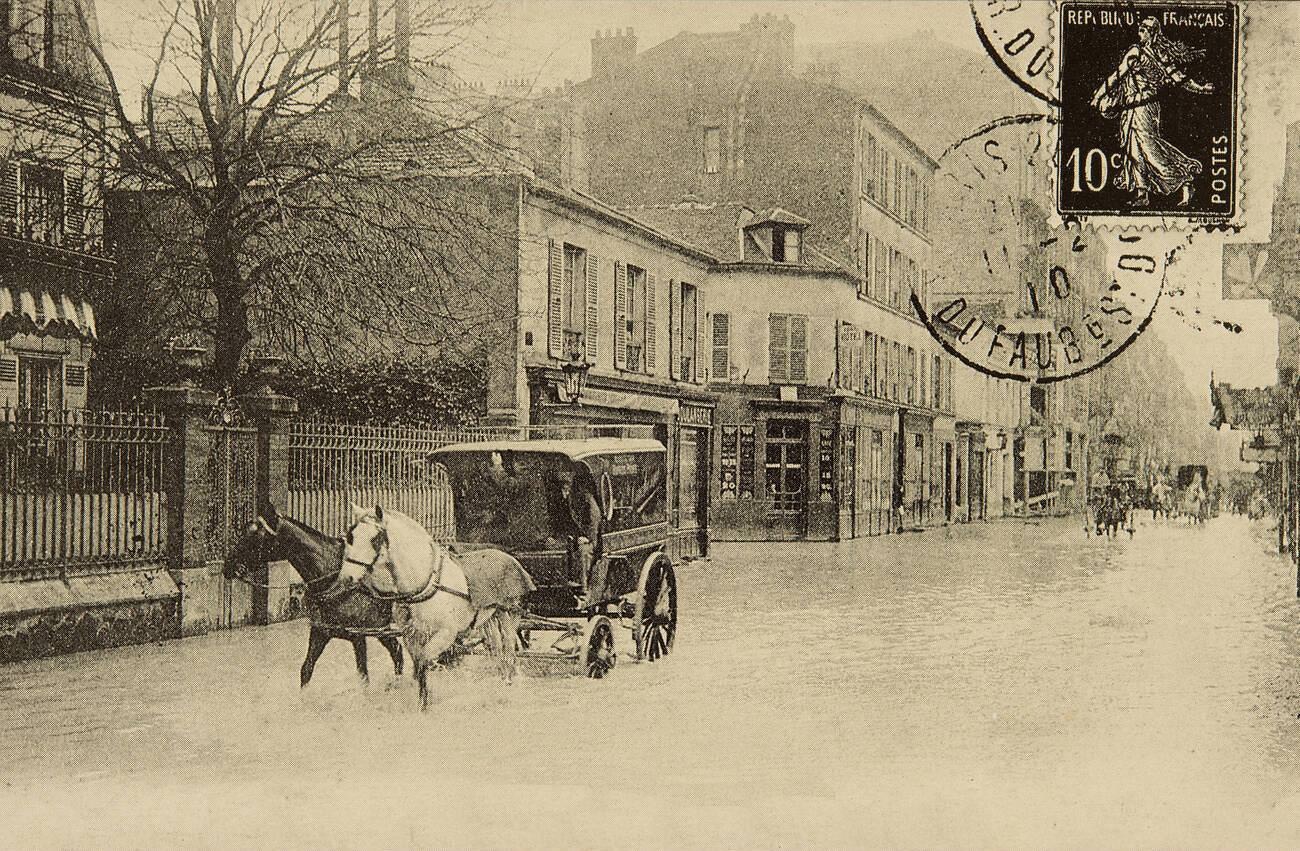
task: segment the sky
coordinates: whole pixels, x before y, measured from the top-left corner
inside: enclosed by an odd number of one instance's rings
[[[608,0],[497,0],[464,49],[450,58],[459,75],[490,88],[507,79],[525,79],[546,87],[587,78],[590,67],[590,40],[597,31],[633,28],[642,51],[682,31],[732,31],[755,15],[788,16],[795,25],[796,54],[801,46],[844,40],[889,41],[921,32],[963,50],[982,53],[965,0]],[[1263,302],[1223,302],[1219,297],[1221,235],[1199,235],[1182,254],[1170,277],[1171,286],[1185,290],[1187,295],[1166,301],[1153,324],[1179,360],[1188,387],[1207,399],[1209,374],[1239,385],[1266,385],[1275,380],[1276,326]],[[1253,2],[1248,3],[1247,73],[1243,81],[1246,131],[1245,186],[1246,231],[1236,240],[1267,240],[1275,185],[1280,178],[1285,125],[1300,118],[1300,49],[1291,35],[1300,31],[1300,2]],[[128,85],[148,67],[137,51],[157,41],[147,12],[173,0],[106,0],[99,4],[100,21],[111,60],[122,65]],[[1239,324],[1245,330],[1235,335],[1206,320],[1215,317]]]

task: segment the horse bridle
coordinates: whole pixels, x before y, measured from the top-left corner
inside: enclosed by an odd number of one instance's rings
[[[312,580],[306,580],[302,583],[307,591],[323,601],[332,600],[351,590],[348,586],[341,584],[342,564],[340,568],[332,573],[327,573]],[[292,590],[296,585],[276,585],[258,582],[241,570],[244,565],[236,565],[230,576],[252,587],[269,590]],[[271,528],[265,519],[260,514],[255,521],[271,538],[277,536],[277,530]],[[265,536],[259,536],[259,556],[264,556]],[[322,591],[315,590],[315,586],[328,583],[333,583]],[[262,561],[268,560],[262,557]]]
[[[435,565],[424,585],[419,591],[410,594],[398,591],[391,594],[379,591],[367,584],[361,583],[362,590],[376,600],[410,605],[428,601],[441,591],[471,602],[471,597],[466,593],[441,585],[441,580],[444,555],[435,549],[431,539],[431,547]],[[371,545],[375,551],[375,556],[369,563],[349,557],[345,548],[344,562],[362,567],[369,573],[379,564],[385,547],[389,544],[386,528],[380,525]],[[385,560],[391,576],[393,563],[390,557]],[[348,538],[351,538],[359,522],[348,531]]]

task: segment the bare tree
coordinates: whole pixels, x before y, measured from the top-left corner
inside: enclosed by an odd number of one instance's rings
[[[158,0],[160,34],[140,96],[125,91],[86,14],[77,21],[106,112],[81,111],[76,137],[114,163],[107,180],[123,260],[125,296],[142,332],[161,338],[188,331],[213,349],[211,379],[217,386],[233,384],[251,343],[311,362],[359,353],[460,350],[514,317],[513,218],[490,200],[508,186],[513,159],[478,130],[484,117],[471,101],[476,90],[458,87],[439,61],[462,44],[485,11],[477,0],[237,0]]]

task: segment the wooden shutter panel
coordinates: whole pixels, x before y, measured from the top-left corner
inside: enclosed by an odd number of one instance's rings
[[[614,265],[615,279],[615,303],[614,320],[615,342],[615,366],[619,369],[626,369],[627,347],[627,317],[628,281],[627,268],[624,263],[616,261]]]
[[[807,316],[791,316],[789,321],[790,341],[789,374],[790,381],[794,383],[807,383]]]
[[[682,287],[681,282],[668,278],[668,378],[682,378]]]
[[[769,382],[785,382],[789,380],[789,365],[788,358],[789,332],[787,316],[780,314],[769,314]]]
[[[563,245],[554,240],[549,240],[548,300],[547,327],[548,352],[551,357],[560,358],[564,357],[562,328],[563,296],[563,274],[564,254]]]
[[[16,161],[7,158],[0,165],[0,222],[8,232],[17,232],[19,186],[19,167]]]
[[[598,272],[599,261],[595,255],[588,253],[587,260],[585,296],[585,312],[584,345],[586,361],[590,364],[596,364],[598,355],[598,307],[599,303]]]
[[[646,288],[644,359],[646,375],[654,375],[656,368],[656,330],[657,308],[657,276],[653,273],[646,272]]]
[[[836,365],[835,386],[840,389],[850,387],[850,371],[849,356],[850,348],[847,338],[849,323],[845,322],[836,322],[835,349]]]
[[[80,175],[66,175],[65,180],[65,235],[69,242],[79,247],[82,240],[85,218],[85,209],[83,192],[84,188],[83,179]]]
[[[715,313],[712,317],[712,381],[730,381],[730,359],[729,355],[730,337],[730,315],[725,313]]]
[[[693,364],[693,382],[698,383],[705,383],[708,379],[704,356],[706,341],[706,319],[707,315],[703,288],[696,287],[694,327],[695,350],[692,354]]]

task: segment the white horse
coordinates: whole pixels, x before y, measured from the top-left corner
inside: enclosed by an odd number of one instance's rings
[[[471,599],[471,584],[459,561],[409,516],[377,506],[372,512],[353,506],[354,521],[346,537],[342,581],[364,584],[376,598],[395,601],[406,614],[398,618],[413,666],[422,710],[429,705],[427,674],[464,634],[478,628],[490,653],[499,660],[507,683],[515,673],[516,634],[518,629],[522,591],[484,602]],[[488,580],[502,586],[527,587],[532,584],[518,562],[503,551],[484,551],[480,560],[492,563],[496,577]],[[521,581],[500,577],[524,577]]]

